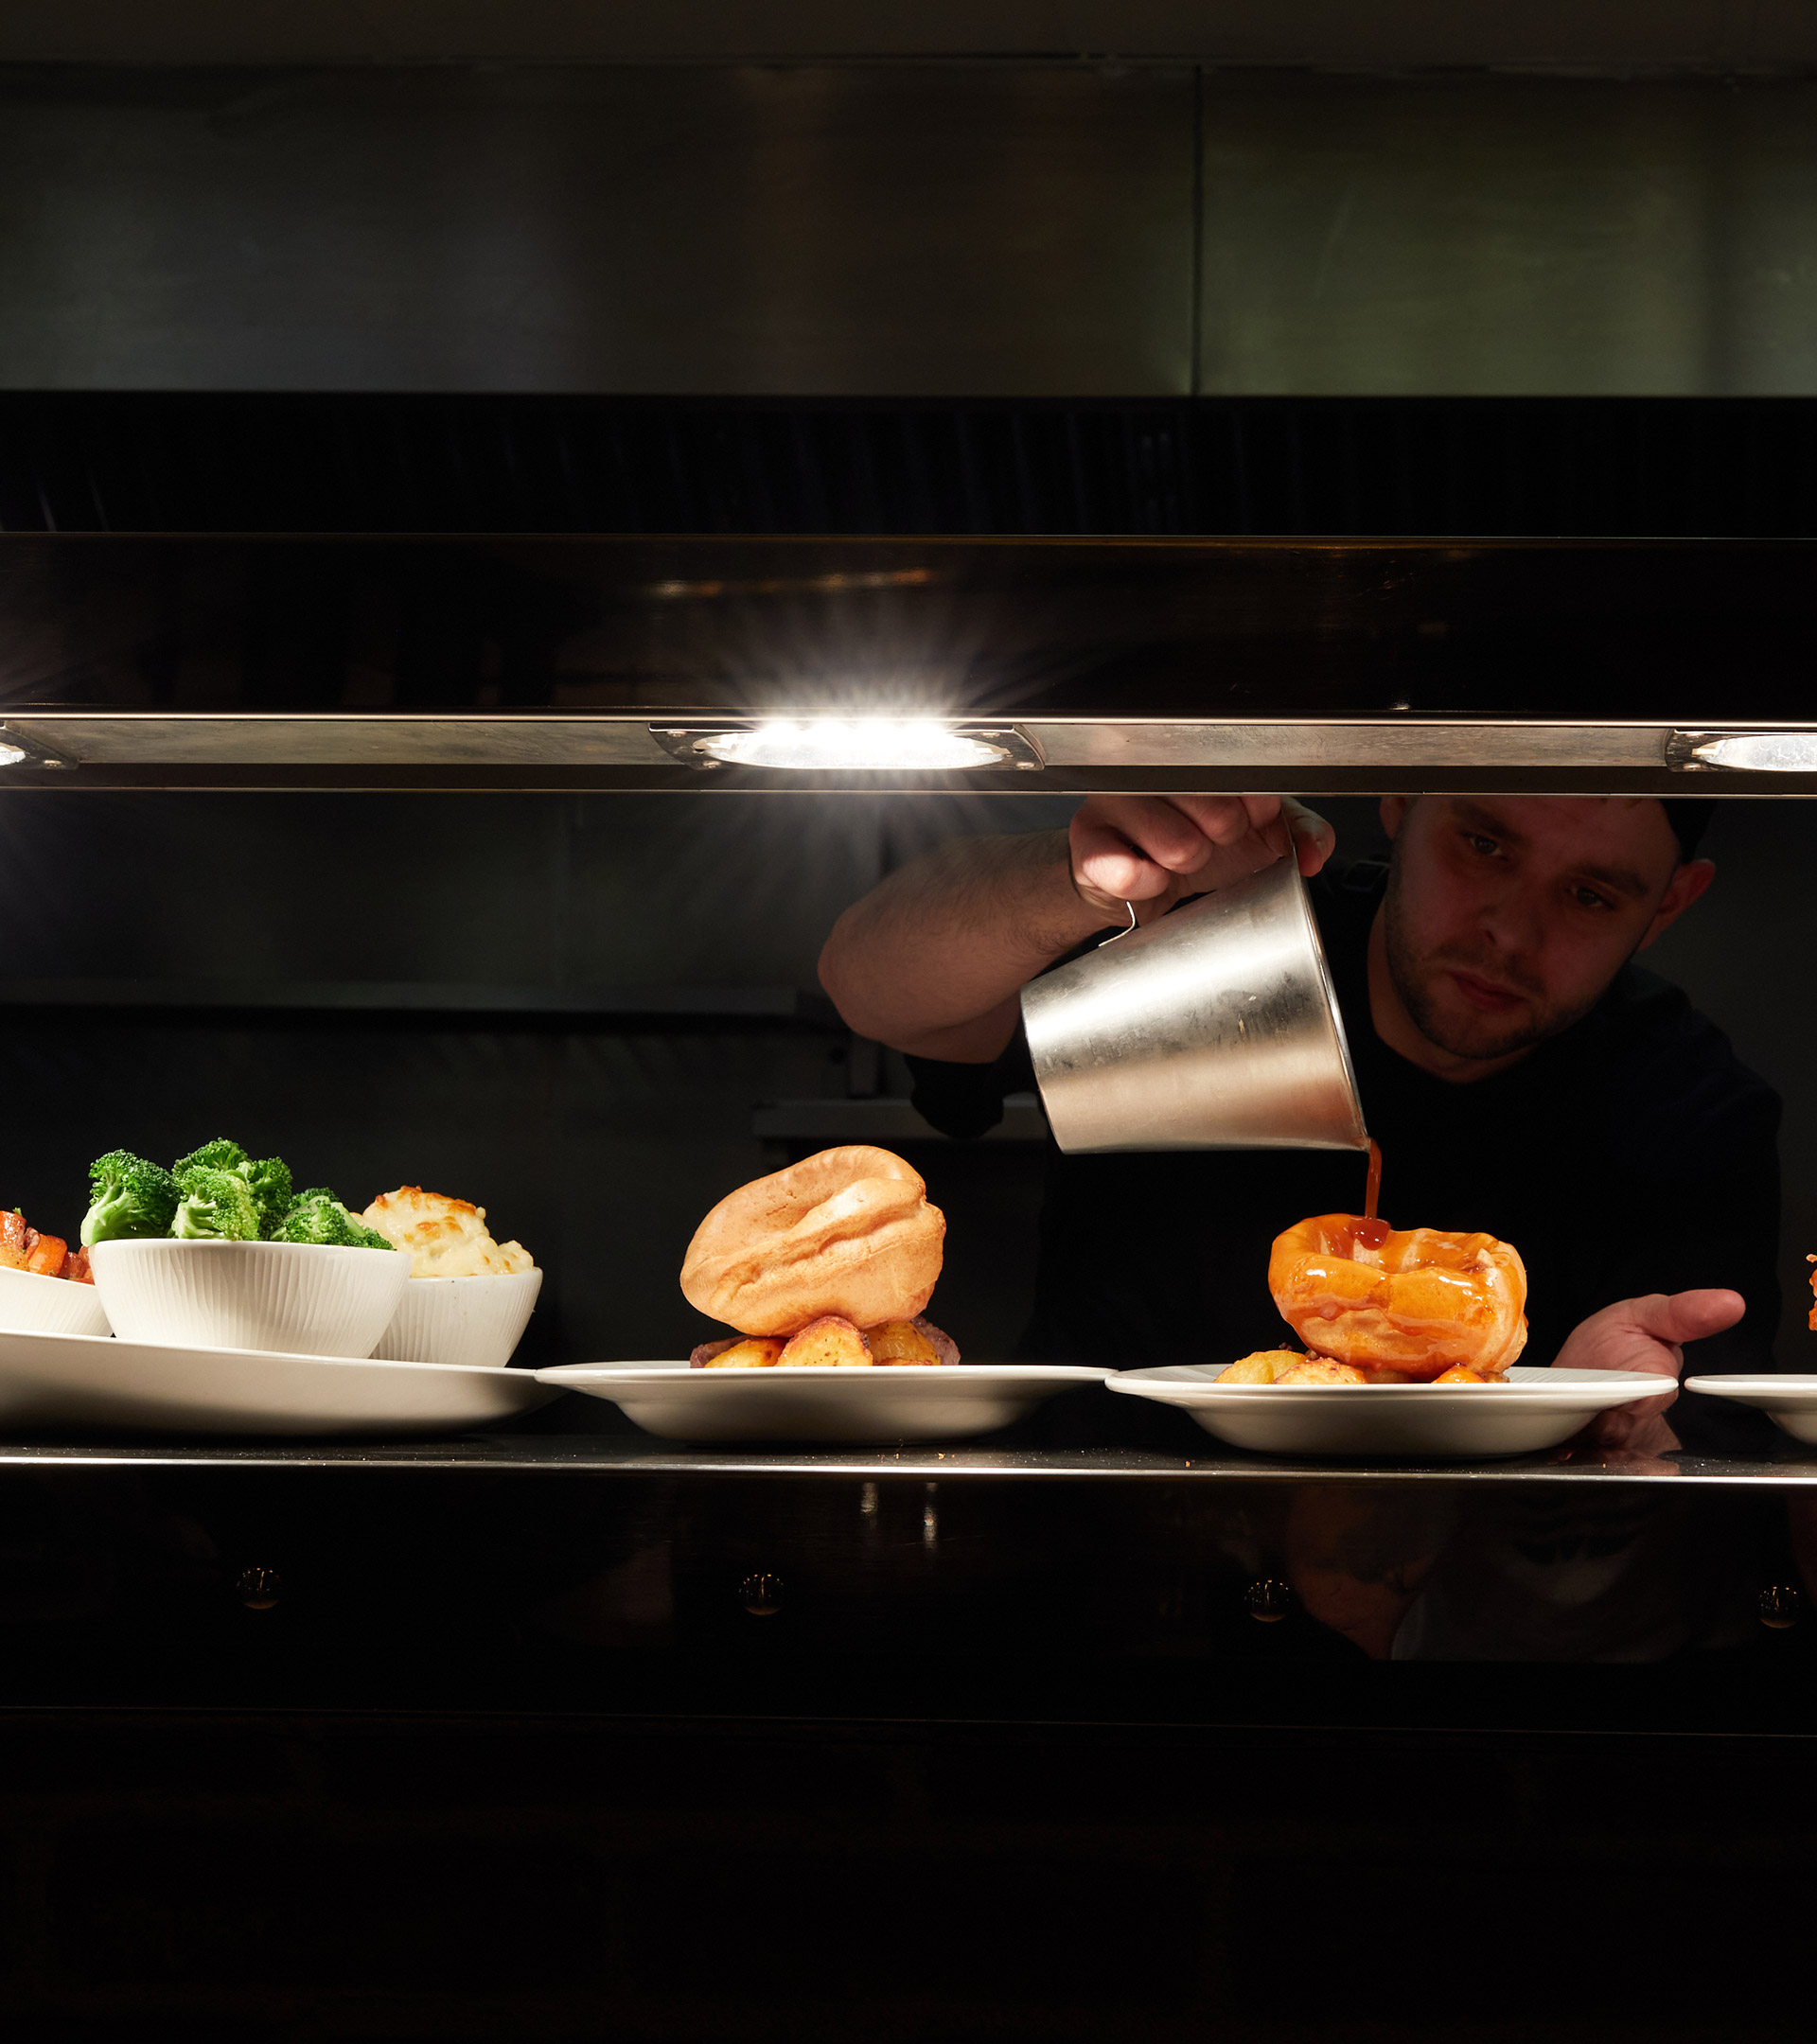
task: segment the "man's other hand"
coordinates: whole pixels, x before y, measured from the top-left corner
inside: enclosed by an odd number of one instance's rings
[[[1223,797],[1185,795],[1162,798],[1107,795],[1089,798],[1073,817],[1069,832],[1072,881],[1081,898],[1111,921],[1121,920],[1124,903],[1138,906],[1139,921],[1147,923],[1186,896],[1207,892],[1264,867],[1293,850],[1302,875],[1318,872],[1334,848],[1334,833],[1330,823],[1297,802],[1275,796]]]
[[[1734,1327],[1745,1313],[1745,1300],[1732,1290],[1706,1289],[1621,1300],[1590,1316],[1573,1330],[1555,1359],[1555,1366],[1681,1376],[1684,1345]],[[1676,1391],[1636,1401],[1598,1415],[1580,1437],[1594,1446],[1658,1452],[1679,1445],[1662,1416],[1677,1397]]]

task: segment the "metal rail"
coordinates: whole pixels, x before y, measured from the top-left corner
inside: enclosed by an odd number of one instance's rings
[[[1769,1458],[1749,1459],[1684,1454],[1667,1458],[1599,1459],[1579,1448],[1515,1459],[1473,1462],[1309,1461],[1244,1454],[1208,1446],[1205,1456],[1182,1457],[1132,1450],[926,1447],[812,1449],[782,1445],[712,1449],[611,1436],[468,1435],[458,1438],[397,1442],[247,1442],[24,1443],[0,1444],[0,1470],[102,1469],[464,1471],[706,1481],[760,1476],[843,1481],[1168,1483],[1508,1484],[1570,1483],[1796,1489],[1817,1486],[1817,1455],[1789,1443]]]
[[[1763,732],[1817,736],[1817,722],[1702,726],[1694,734],[1667,723],[1414,717],[1255,719],[1051,717],[1023,719],[1015,728],[1038,755],[1039,766],[901,772],[834,768],[793,770],[681,764],[657,734],[648,714],[335,714],[143,713],[21,708],[7,715],[3,735],[26,756],[0,767],[0,787],[635,792],[964,792],[1054,795],[1105,791],[1352,794],[1438,791],[1753,797],[1817,795],[1817,772],[1714,768],[1693,757],[1691,743]],[[704,711],[665,716],[662,726],[726,723]],[[956,731],[1001,729],[1002,719],[946,719]]]

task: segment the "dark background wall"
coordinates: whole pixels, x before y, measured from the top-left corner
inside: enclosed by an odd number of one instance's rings
[[[8,391],[0,381],[0,529],[57,531],[446,532],[1802,536],[1817,532],[1817,397],[1266,396],[1090,399],[745,398],[587,395]]]

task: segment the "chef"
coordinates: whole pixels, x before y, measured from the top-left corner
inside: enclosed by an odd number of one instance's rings
[[[1033,1085],[1016,999],[1024,983],[1127,923],[1126,902],[1144,925],[1181,902],[1290,855],[1309,878],[1370,1130],[1385,1153],[1381,1212],[1397,1226],[1484,1231],[1514,1243],[1528,1267],[1530,1339],[1524,1362],[1654,1371],[1769,1369],[1777,1311],[1778,1099],[1681,993],[1633,961],[1709,889],[1716,868],[1696,854],[1709,802],[1478,795],[1384,799],[1390,858],[1337,865],[1331,824],[1298,803],[1271,797],[1092,797],[1062,832],[959,840],[893,873],[840,918],[821,956],[821,980],[852,1029],[907,1053],[919,1111],[948,1136],[977,1137],[999,1120],[1006,1095]],[[1294,1220],[1363,1207],[1362,1157],[1320,1152],[1189,1152],[1067,1156],[1050,1149],[1032,1316],[1017,1351],[1028,1358],[1136,1366],[1279,1347],[1285,1332],[1264,1281],[1272,1238]],[[1600,1423],[1603,1443],[1657,1446],[1665,1439],[1657,1408],[1628,1407]]]

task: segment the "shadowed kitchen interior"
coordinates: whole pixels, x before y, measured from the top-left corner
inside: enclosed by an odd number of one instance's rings
[[[1779,1371],[1812,1375],[1808,1252],[1817,1248],[1810,776],[1719,771],[1693,749],[1704,727],[1808,730],[1817,628],[1817,33],[1796,6],[1535,0],[1523,9],[1244,0],[618,6],[15,1],[0,27],[0,1045],[9,1076],[0,1205],[74,1237],[103,1151],[165,1159],[226,1134],[360,1206],[404,1180],[479,1202],[546,1274],[517,1365],[679,1357],[720,1328],[684,1302],[677,1275],[699,1218],[734,1187],[844,1142],[897,1152],[948,1218],[936,1315],[975,1361],[1009,1351],[1032,1304],[1046,1128],[1028,1096],[982,1140],[950,1140],[915,1113],[905,1059],[850,1031],[815,978],[832,921],[893,870],[965,835],[1058,829],[1085,788],[1139,789],[1133,739],[1175,750],[1154,787],[1317,788],[1346,857],[1384,852],[1373,794],[1402,787],[1724,795],[1703,842],[1719,879],[1649,955],[1784,1099]],[[1096,1447],[1054,1422],[965,1440],[672,1441],[574,1394],[490,1429],[337,1436],[0,1425],[0,2013],[8,2038],[400,2044],[406,2039],[1258,2039],[1260,2044],[1696,2044],[1807,2035],[1817,1448],[1741,1406],[1720,1450],[1561,1444],[1515,1458],[1255,1453],[1177,1421],[1156,1447]],[[831,681],[844,709],[1052,721],[1102,751],[913,791],[690,765],[684,720],[784,714]]]
[[[891,867],[946,837],[1060,826],[1075,805],[1056,798],[719,796],[175,795],[11,793],[0,815],[12,888],[0,903],[0,1012],[14,1058],[46,1076],[61,1110],[15,1129],[8,1146],[16,1199],[72,1226],[85,1203],[87,1159],[119,1146],[169,1155],[229,1129],[256,1149],[298,1148],[287,1130],[309,1128],[308,1172],[359,1204],[406,1179],[486,1204],[496,1228],[530,1243],[551,1274],[522,1354],[537,1364],[683,1351],[710,1332],[672,1285],[693,1223],[723,1189],[841,1137],[906,1148],[951,1221],[943,1298],[977,1357],[1007,1351],[1027,1314],[1043,1151],[1032,1118],[982,1143],[950,1143],[911,1114],[901,1060],[849,1037],[814,978],[820,946],[838,913]],[[1799,1367],[1808,1343],[1804,1248],[1817,1238],[1817,1102],[1801,1018],[1817,994],[1806,936],[1812,854],[1802,802],[1725,804],[1708,835],[1719,889],[1649,953],[1786,1099],[1783,1365]],[[1324,803],[1345,850],[1370,856],[1383,848],[1371,802],[1343,797]],[[620,1289],[600,1283],[602,1244],[630,1267],[667,1274],[670,1281]],[[171,876],[205,872],[214,913],[199,919]],[[557,1408],[571,1425],[610,1425],[609,1407]],[[1758,997],[1758,959],[1773,960],[1774,1001]]]

